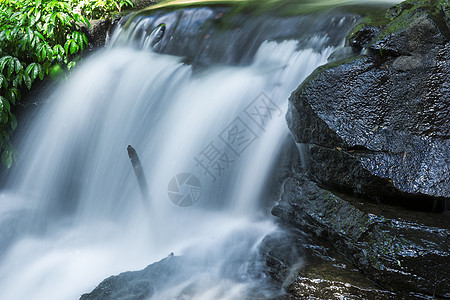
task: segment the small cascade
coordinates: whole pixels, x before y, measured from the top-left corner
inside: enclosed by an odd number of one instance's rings
[[[10,224],[13,234],[0,227],[0,299],[75,299],[90,291],[104,278],[129,270],[138,270],[173,253],[189,261],[179,270],[175,285],[155,292],[155,299],[175,299],[189,288],[193,299],[243,299],[252,290],[263,290],[263,272],[255,277],[259,242],[277,228],[264,204],[269,194],[268,181],[288,133],[284,118],[290,93],[340,45],[347,29],[356,19],[349,16],[308,16],[291,19],[290,23],[278,18],[270,31],[254,31],[261,19],[242,21],[239,31],[219,31],[207,27],[208,20],[218,20],[223,12],[205,8],[158,14],[133,20],[131,25],[118,28],[111,38],[110,46],[86,59],[66,82],[48,96],[49,100],[34,118],[22,141],[20,161],[1,196],[0,224]],[[136,149],[148,182],[150,201],[143,202],[127,153],[128,144]],[[211,33],[198,45],[192,45],[183,56],[180,48],[196,27]],[[305,30],[295,38],[287,24],[304,24]],[[212,55],[209,49],[216,49],[221,42],[223,56]],[[237,42],[229,42],[235,32],[242,39]],[[192,58],[194,46],[198,46],[196,58]],[[341,32],[339,38],[326,32]],[[210,48],[202,42],[210,39]]]

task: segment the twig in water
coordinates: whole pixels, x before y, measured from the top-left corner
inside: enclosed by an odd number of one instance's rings
[[[135,149],[130,145],[128,145],[127,149],[135,174],[137,178],[143,199],[146,203],[149,199],[149,195],[147,182],[143,171],[142,165],[138,156]]]

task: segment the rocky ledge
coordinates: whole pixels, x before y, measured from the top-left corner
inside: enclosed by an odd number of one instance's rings
[[[307,158],[308,178],[327,187],[364,196],[382,202],[400,204],[406,207],[440,211],[445,209],[450,196],[450,53],[449,5],[447,1],[425,1],[413,0],[404,2],[390,9],[382,17],[364,19],[347,38],[347,47],[332,55],[332,61],[316,70],[291,96],[287,120],[290,129],[297,143],[303,144],[303,155]]]
[[[294,272],[295,261],[287,259],[286,251],[273,251],[278,243],[272,238],[265,250],[270,273],[273,277],[285,282],[286,289],[293,295],[312,292],[301,288],[312,279],[319,286],[325,286],[331,280],[336,281],[345,268],[348,272],[354,268],[377,285],[367,287],[359,281],[353,285],[351,279],[357,275],[347,276],[336,286],[344,285],[340,288],[352,287],[355,293],[368,296],[375,295],[381,299],[394,299],[404,297],[414,298],[426,295],[450,297],[450,278],[448,271],[450,264],[449,240],[450,228],[448,221],[448,212],[439,215],[423,212],[414,212],[385,205],[365,203],[360,199],[336,194],[322,188],[300,175],[296,175],[286,180],[280,203],[271,212],[284,223],[304,233],[298,240],[312,239],[308,243],[291,242],[289,247],[293,247],[306,258],[312,244],[317,257],[317,249],[328,249],[319,244],[329,243],[329,247],[337,252],[328,255],[321,251],[321,265],[326,261],[332,261],[335,269],[328,278],[322,274],[311,274],[311,270],[317,271],[317,265],[300,264]],[[296,276],[290,278],[293,271]],[[311,259],[304,260],[311,264]]]

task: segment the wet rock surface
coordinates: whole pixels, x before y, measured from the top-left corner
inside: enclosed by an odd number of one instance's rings
[[[259,15],[233,11],[230,7],[196,7],[172,10],[162,9],[149,13],[143,12],[129,19],[124,18],[121,22],[125,26],[133,26],[138,22],[145,25],[141,33],[134,37],[138,39],[151,34],[152,30],[164,23],[166,31],[160,41],[153,46],[155,52],[185,57],[185,62],[200,68],[206,66],[221,64],[230,65],[245,65],[252,62],[257,51],[263,42],[270,41],[298,40],[300,48],[312,48],[318,51],[322,51],[323,41],[325,41],[325,47],[339,45],[342,41],[343,33],[347,32],[357,21],[357,17],[349,13],[335,13],[331,14],[295,16],[289,17],[277,15],[276,12]]]
[[[159,261],[148,266],[144,269],[139,271],[131,271],[112,276],[102,281],[92,292],[82,295],[80,300],[132,300],[155,299],[208,299],[208,297],[219,297],[213,291],[212,294],[200,293],[206,287],[201,278],[205,280],[219,270],[202,266],[201,262],[192,262],[191,258],[183,256],[175,256],[172,254],[167,257]],[[261,285],[249,286],[248,295],[244,294],[238,294],[239,299],[258,299],[262,300],[273,299],[287,299],[277,284],[260,269],[264,266],[260,262],[258,256],[254,259],[243,263],[237,267],[244,268],[249,267],[249,272],[244,276],[240,278],[234,275],[226,278],[234,278],[236,285],[241,283],[250,277],[260,281]],[[209,275],[193,278],[192,275],[199,271]],[[232,270],[234,267],[227,266],[223,266],[223,270],[235,272],[240,270]],[[228,300],[237,295],[231,296],[225,294],[222,296]],[[220,284],[221,279],[217,278],[217,282],[211,282],[211,284]],[[187,265],[190,272],[186,272]]]
[[[300,286],[308,283],[314,287],[320,288],[327,284],[342,288],[348,288],[347,292],[363,295],[371,291],[385,299],[404,297],[419,297],[419,294],[433,296],[450,297],[450,277],[447,270],[450,266],[450,230],[448,222],[449,212],[437,215],[429,213],[414,212],[377,204],[364,203],[359,199],[345,197],[321,188],[314,183],[298,175],[288,179],[285,183],[280,203],[271,212],[284,223],[294,227],[305,234],[294,243],[290,242],[312,267],[298,265],[297,269],[292,269],[293,264],[286,251],[267,251],[269,270],[277,276],[281,274],[288,278],[286,287],[290,294],[301,295],[309,292]],[[352,284],[352,276],[345,275],[342,284],[333,284],[343,271],[348,272],[355,268],[362,273],[355,277],[365,276],[377,284],[361,284],[361,279]],[[319,269],[314,261],[319,261],[322,265],[328,261],[335,267],[331,278],[319,274],[313,275]],[[308,258],[308,246],[312,250],[314,259]],[[320,246],[327,242],[329,247]],[[275,241],[270,245],[278,245]],[[330,287],[329,292],[335,289]]]
[[[131,300],[146,299],[152,295],[157,289],[163,287],[167,284],[173,283],[171,279],[176,277],[177,271],[180,265],[183,261],[183,258],[171,255],[160,261],[150,265],[141,271],[133,271],[122,273],[118,275],[109,277],[103,281],[90,293],[82,295],[80,300]]]
[[[407,5],[403,4],[388,10],[390,20],[386,26],[379,28],[367,24],[349,36],[348,44],[353,50],[353,54],[347,50],[344,59],[339,60],[339,55],[326,65],[319,68],[291,95],[287,121],[296,142],[306,144],[310,168],[308,177],[328,187],[362,195],[380,201],[401,204],[408,207],[439,211],[443,210],[450,198],[450,112],[450,48],[448,23],[439,9],[437,13],[428,6]]]
[[[107,19],[101,19],[99,20],[91,20],[90,23],[91,28],[87,29],[87,35],[89,43],[89,46],[91,50],[104,46],[106,42],[108,34],[110,34],[110,33],[112,26],[111,20]]]
[[[154,0],[132,0],[134,10],[135,9],[142,9],[147,7],[158,3],[158,1]]]
[[[266,272],[283,287],[285,294],[272,299],[395,299],[396,294],[382,289],[369,280],[330,244],[322,240],[317,240],[313,235],[298,229],[294,230],[289,225],[281,230],[266,237],[262,243],[260,249],[261,255],[265,260],[268,267]]]
[[[299,277],[294,285],[290,287],[289,292],[294,295],[289,299],[366,299],[370,298],[377,299],[395,299],[393,294],[388,292],[374,289],[363,289],[348,283],[334,281],[321,279],[313,279],[306,277]]]

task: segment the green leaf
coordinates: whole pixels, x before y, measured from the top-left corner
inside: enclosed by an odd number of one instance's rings
[[[20,86],[22,82],[22,74],[21,74],[19,75],[18,75],[14,78],[13,83],[13,87],[16,88]]]
[[[85,45],[88,45],[88,40],[85,34],[81,32],[76,31],[74,32],[73,33],[73,37],[77,44],[78,44],[79,48],[79,49],[83,50]]]
[[[11,113],[10,116],[10,121],[11,129],[14,131],[17,127],[18,124],[17,119],[15,115]]]
[[[23,78],[25,85],[28,89],[29,91],[31,88],[32,84],[32,80],[28,74],[24,74],[23,77]]]
[[[51,57],[53,54],[51,47],[47,44],[40,44],[38,47],[38,59],[41,63],[48,59],[51,59]]]
[[[90,29],[91,27],[89,20],[84,16],[77,14],[75,14],[74,17],[77,22],[82,23],[85,27],[86,25],[86,28]]]
[[[7,78],[11,78],[10,77],[13,72],[15,68],[15,62],[13,60],[9,60],[8,63]]]
[[[47,55],[46,50],[44,46],[46,46],[43,44],[39,44],[37,47],[37,52],[38,62],[42,62],[46,59]]]
[[[73,42],[70,45],[70,54],[72,54],[78,51],[80,47],[79,46],[79,45]]]
[[[64,46],[65,53],[69,53],[69,49],[70,45],[71,44],[73,40],[69,39],[70,40],[67,40]]]
[[[33,33],[31,42],[30,45],[31,43],[31,48],[35,48],[38,43],[39,45],[39,39],[40,38],[36,37]]]
[[[0,74],[0,90],[3,85],[6,87],[4,88],[6,88],[8,84],[3,74]]]
[[[70,70],[76,66],[76,62],[75,61],[71,61],[68,65],[68,70]]]
[[[79,32],[78,31],[74,31],[73,33],[72,31],[72,38],[76,43],[80,43],[81,37]]]
[[[56,24],[56,20],[58,19],[56,19],[59,13],[57,12],[56,12],[52,14],[50,18],[50,20],[52,24]]]
[[[31,76],[33,79],[33,80],[37,78],[39,75],[40,77],[41,68],[40,64],[36,63],[35,64],[35,65],[32,71]]]
[[[58,15],[59,18],[61,22],[64,26],[69,25],[70,25],[72,19],[71,18],[68,14],[64,12],[60,12]]]
[[[6,125],[7,124],[9,120],[8,116],[8,112],[5,112],[3,103],[2,102],[2,107],[1,122],[2,125]]]
[[[33,82],[36,78],[37,78],[40,72],[41,67],[40,64],[36,63],[30,63],[32,64],[28,65],[25,71],[25,74],[29,76]]]
[[[46,47],[42,47],[42,49],[40,53],[40,62],[42,62],[46,60],[48,55],[48,52]]]
[[[10,104],[8,100],[9,99],[4,98],[6,97],[0,96],[4,109],[5,107],[7,111],[10,112]]]
[[[35,15],[31,16],[30,21],[30,25],[28,26],[32,27],[36,24],[37,20],[35,16],[33,16]]]
[[[41,18],[41,11],[40,10],[36,10],[35,19],[36,17],[36,22],[40,20],[39,19]]]
[[[44,71],[41,65],[39,65],[39,75],[38,75],[40,80],[43,80],[44,76]]]
[[[30,44],[31,44],[34,39],[34,32],[29,28],[24,29],[26,30],[25,36],[24,36],[27,43]]]
[[[38,36],[43,42],[45,39],[45,38],[39,31],[35,31],[35,35]]]
[[[87,36],[83,33],[82,32],[83,43],[84,41],[85,45],[88,45],[89,44]]]
[[[3,103],[8,101],[4,96],[0,96],[0,114],[2,113],[4,108],[5,108]]]
[[[53,47],[53,56],[59,56],[64,55],[65,51],[62,45],[58,44]]]
[[[8,63],[11,59],[13,57],[9,56],[5,56],[1,58],[0,61],[0,72],[2,72],[5,67],[6,63],[7,65]]]
[[[50,66],[51,64],[49,60],[46,60],[42,65],[42,66],[44,73],[48,75],[49,73]],[[50,51],[51,53],[51,48]]]
[[[45,26],[44,33],[45,34],[49,37],[52,37],[54,32],[55,26],[53,24],[47,23],[47,26]]]
[[[16,100],[20,98],[20,94],[18,89],[14,87],[10,91],[10,102],[14,105],[16,104]]]
[[[23,67],[19,59],[15,58],[14,57],[15,65],[15,70],[16,74],[18,74],[22,72],[23,72]]]
[[[32,63],[30,64],[29,64],[25,70],[25,74],[29,76],[30,76],[31,73],[33,68],[35,67],[33,66],[37,63]]]
[[[46,29],[46,27],[49,23],[50,17],[51,19],[51,14],[47,14],[42,17],[44,22],[44,26]]]
[[[15,88],[12,89],[16,95],[16,99],[19,99],[20,101],[21,95],[20,90]]]

